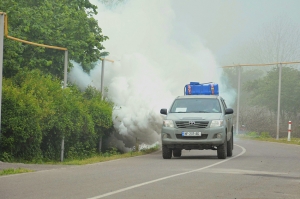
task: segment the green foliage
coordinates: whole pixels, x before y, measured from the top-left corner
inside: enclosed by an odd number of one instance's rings
[[[138,156],[151,153],[158,150],[160,148],[155,146],[156,147],[153,147],[140,151],[133,152],[133,151],[126,153],[122,153],[122,154],[117,151],[116,148],[111,148],[104,153],[95,155],[91,157],[87,158],[79,159],[67,159],[63,162],[49,162],[47,163],[55,164],[74,165],[82,165],[96,163],[101,162],[118,159],[131,157]]]
[[[33,170],[22,168],[15,169],[13,168],[10,168],[6,169],[0,171],[0,176],[5,175],[16,174],[20,173],[33,172]]]
[[[266,136],[262,135],[264,136],[253,137],[246,134],[241,134],[237,135],[238,138],[247,139],[251,139],[259,141],[265,141],[281,143],[289,144],[293,144],[300,145],[300,138],[294,138],[292,137],[290,141],[287,141],[287,140],[286,136],[285,138],[281,138],[277,139],[270,136],[269,138],[266,134]]]
[[[90,149],[82,144],[83,143],[78,143],[77,145],[73,147],[73,146],[69,148],[67,156],[68,158],[68,160],[74,160],[79,158],[80,159],[84,159],[92,157],[96,155],[96,149]]]
[[[99,138],[108,133],[112,127],[112,103],[102,100],[100,92],[93,88],[89,88],[83,93],[76,87],[72,85],[63,90],[59,79],[63,77],[64,63],[64,52],[57,50],[29,45],[5,38],[4,45],[4,70],[2,110],[2,129],[0,158],[5,161],[12,161],[20,159],[27,161],[56,160],[60,159],[61,142],[64,137],[65,143],[65,158],[86,158],[95,154]],[[86,72],[94,67],[93,63],[99,60],[101,56],[108,55],[101,43],[109,38],[103,35],[98,23],[93,17],[96,13],[97,7],[86,0],[1,0],[0,5],[0,11],[8,13],[9,35],[32,42],[68,48],[69,58],[81,64]]]
[[[119,153],[117,148],[113,147],[112,147],[104,153],[101,155],[104,157],[109,157],[118,155],[121,153]]]
[[[60,80],[50,75],[46,75],[37,70],[22,69],[12,78],[5,78],[3,82],[2,123],[1,149],[2,155],[0,154],[1,159],[5,161],[11,161],[19,159],[38,162],[42,160],[59,160],[61,147],[62,138],[65,138],[65,157],[73,159],[76,158],[86,158],[95,155],[99,138],[105,134],[112,126],[112,104],[100,99],[100,92],[93,88],[89,88],[83,93],[74,85],[62,90]]]
[[[98,23],[93,17],[96,13],[96,6],[91,4],[88,0],[17,0],[0,0],[0,11],[6,12],[8,16],[9,35],[15,37],[32,42],[67,48],[69,53],[69,59],[75,61],[83,66],[84,70],[88,71],[93,67],[92,63],[99,60],[102,55],[107,53],[101,51],[105,49],[102,42],[109,38],[103,35]],[[5,38],[4,45],[4,65],[3,72],[5,77],[11,77],[17,73],[18,69],[25,66],[31,69],[39,69],[44,72],[52,74],[59,77],[63,77],[64,63],[64,51],[52,49],[25,44]]]
[[[3,83],[2,116],[2,128],[1,146],[3,151],[9,153],[14,157],[22,157],[25,159],[30,159],[35,158],[40,155],[41,151],[39,147],[42,139],[42,130],[40,124],[40,119],[42,116],[42,110],[38,104],[38,100],[32,95],[32,91],[28,91],[19,87],[15,87],[12,81],[4,79]]]
[[[255,138],[259,137],[258,133],[256,132],[249,132],[245,134],[249,137]]]
[[[245,134],[247,137],[254,138],[271,138],[270,134],[268,133],[270,132],[260,132],[262,133],[254,132],[249,132]]]
[[[12,161],[12,157],[10,153],[4,152],[3,154],[2,152],[0,159],[5,162],[9,162]]]
[[[240,69],[241,71],[241,75],[240,82],[241,88],[243,88],[243,87],[247,82],[256,80],[262,77],[264,73],[264,71],[257,69],[246,69],[245,67],[241,67]],[[238,89],[238,77],[239,69],[237,66],[236,68],[232,68],[224,69],[223,71],[224,75],[223,77],[228,80],[224,83],[230,88],[233,88],[237,93]],[[251,98],[251,96],[248,91],[243,90],[245,89],[241,89],[240,92],[240,104],[242,105],[249,104],[249,102]]]
[[[268,133],[270,132],[261,132],[259,137],[262,138],[271,138],[270,134]]]
[[[91,116],[94,123],[94,129],[97,139],[99,139],[105,135],[108,135],[112,130],[113,125],[112,118],[113,103],[107,101],[101,100],[102,96],[101,92],[90,86],[84,91],[83,96],[85,99],[85,103],[87,106],[89,115]]]
[[[278,92],[279,68],[275,67],[275,68],[267,73],[267,75],[260,79],[249,82],[245,85],[246,90],[251,93],[251,101],[253,105],[264,106],[273,112],[277,112],[277,108],[278,104],[277,105]],[[297,115],[298,110],[294,108],[300,106],[299,95],[300,97],[300,81],[299,83],[300,75],[300,71],[296,69],[289,67],[282,67],[282,74],[281,97],[281,108],[282,112],[289,113],[293,115]]]

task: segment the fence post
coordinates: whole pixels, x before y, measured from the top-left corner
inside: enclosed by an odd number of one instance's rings
[[[135,148],[138,153],[139,150],[139,141],[137,137],[136,136],[136,141]]]
[[[287,141],[291,141],[291,126],[292,122],[290,120],[288,123],[288,136]]]
[[[2,80],[3,74],[2,76],[3,66],[3,62],[4,46],[4,32],[5,26],[4,28],[5,20],[5,13],[0,13],[0,140],[1,142],[1,115],[2,93]],[[0,142],[0,148],[1,150],[1,146],[2,146]]]

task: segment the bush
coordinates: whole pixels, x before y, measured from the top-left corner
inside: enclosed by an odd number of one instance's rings
[[[19,87],[14,86],[12,81],[4,79],[3,84],[2,113],[2,119],[1,130],[2,128],[1,143],[2,153],[9,153],[12,158],[30,160],[34,158],[39,158],[41,154],[40,146],[42,138],[42,132],[40,124],[41,122],[42,111],[39,105],[38,101],[32,93],[25,90]]]
[[[270,132],[261,132],[260,134],[260,138],[271,138],[270,134],[268,133]]]
[[[112,126],[112,103],[101,100],[100,92],[90,86],[85,92],[81,92],[78,88],[72,85],[62,90],[60,81],[50,75],[44,75],[40,71],[36,70],[31,71],[24,69],[11,79],[4,79],[3,84],[2,134],[1,139],[1,155],[3,159],[21,159],[29,161],[33,160],[39,162],[41,159],[59,161],[60,157],[62,138],[65,140],[65,158],[85,158],[94,155],[99,142],[99,138],[108,133]]]
[[[259,137],[258,133],[256,132],[249,132],[245,134],[250,137],[255,138]]]

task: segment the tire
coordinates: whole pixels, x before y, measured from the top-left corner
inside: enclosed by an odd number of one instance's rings
[[[172,149],[170,149],[166,146],[163,146],[162,149],[162,153],[163,159],[171,159],[172,155]]]
[[[182,151],[181,149],[173,149],[173,157],[181,157]]]
[[[231,132],[231,138],[230,139],[227,143],[227,157],[231,157],[233,153],[232,154],[233,148],[233,135]]]
[[[217,147],[217,153],[218,159],[226,159],[227,155],[227,141],[225,136],[225,142],[221,145]]]

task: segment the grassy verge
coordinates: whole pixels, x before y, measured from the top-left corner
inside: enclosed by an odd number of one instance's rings
[[[0,176],[6,175],[17,174],[22,173],[33,172],[33,170],[23,168],[13,169],[15,168],[10,168],[8,169],[0,170]]]
[[[139,151],[133,151],[126,153],[121,154],[115,151],[107,152],[103,154],[99,155],[96,155],[92,157],[83,159],[67,159],[63,161],[65,162],[47,162],[44,164],[49,164],[68,165],[83,165],[95,163],[102,162],[119,159],[124,158],[132,157],[137,156],[148,154],[159,150],[159,146],[158,145],[152,148],[146,149]]]
[[[261,141],[275,142],[280,143],[291,144],[300,145],[300,138],[291,138],[291,141],[287,141],[287,138],[280,138],[277,140],[276,138],[272,138],[269,134],[270,133],[264,132],[260,133],[254,132],[250,132],[246,134],[244,134],[236,135],[237,138],[245,139],[249,139]]]

